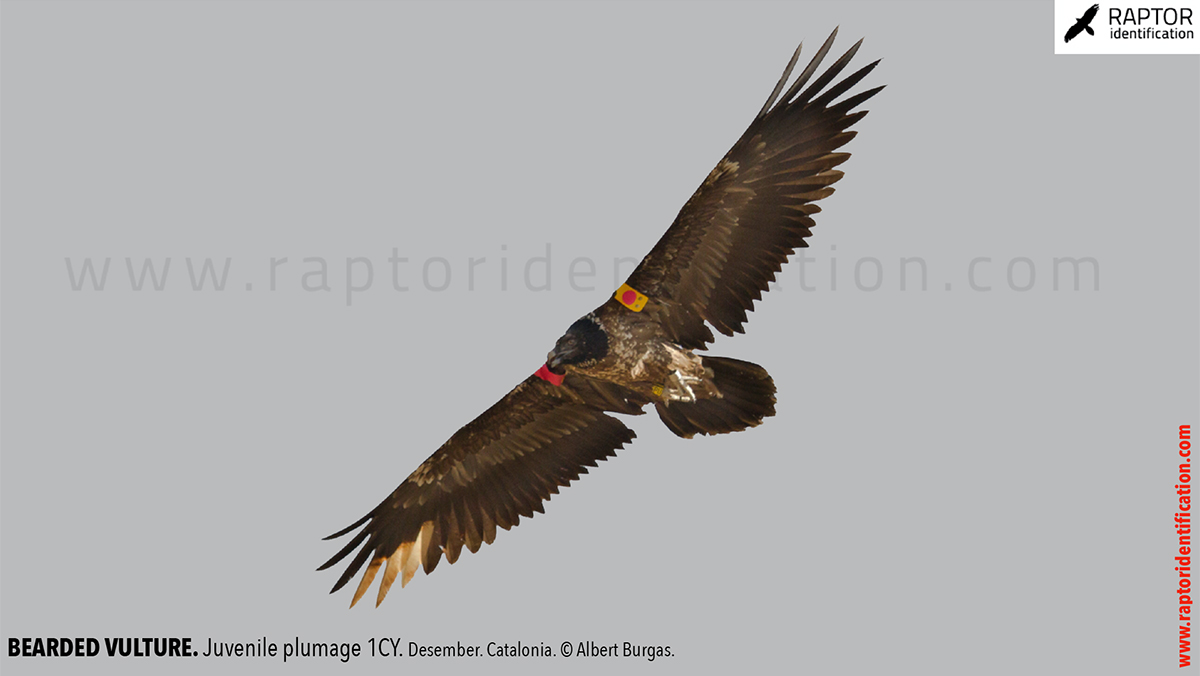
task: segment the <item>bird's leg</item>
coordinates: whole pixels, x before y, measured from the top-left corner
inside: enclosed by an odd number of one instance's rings
[[[702,383],[702,378],[687,375],[678,370],[672,370],[668,376],[662,395],[665,402],[674,401],[693,402],[697,399],[692,385]]]
[[[720,397],[720,393],[712,381],[712,372],[704,367],[702,359],[691,352],[672,345],[668,344],[663,346],[668,360],[667,366],[668,374],[660,389],[654,387],[654,393],[661,397],[662,401],[668,404],[673,401],[689,403],[702,399]]]

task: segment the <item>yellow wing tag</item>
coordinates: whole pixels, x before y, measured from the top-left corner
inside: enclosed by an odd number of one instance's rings
[[[640,312],[645,306],[648,301],[648,297],[642,294],[626,284],[622,284],[620,288],[615,293],[614,297],[622,304],[628,308],[636,312]]]

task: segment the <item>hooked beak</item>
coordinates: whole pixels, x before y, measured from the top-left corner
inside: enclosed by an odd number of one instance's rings
[[[563,339],[556,343],[555,348],[548,353],[547,358],[547,365],[551,372],[562,376],[565,372],[564,366],[579,354],[579,347],[573,343],[565,345]]]
[[[565,374],[565,369],[561,368],[568,355],[562,355],[557,352],[557,350],[553,350],[548,353],[546,362],[548,367],[551,372],[557,375],[561,375]]]

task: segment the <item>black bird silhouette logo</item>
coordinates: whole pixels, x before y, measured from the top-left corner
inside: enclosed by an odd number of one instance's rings
[[[1067,32],[1064,38],[1064,42],[1068,43],[1082,32],[1086,30],[1089,35],[1095,34],[1090,25],[1099,11],[1099,4],[1093,4],[1076,22]]]

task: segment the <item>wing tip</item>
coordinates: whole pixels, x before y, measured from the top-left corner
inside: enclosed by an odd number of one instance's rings
[[[369,588],[375,577],[381,565],[386,560],[380,557],[371,561],[360,582],[351,601],[350,608],[353,608]]]
[[[757,120],[765,117],[774,105],[787,82],[798,60],[803,48],[803,41],[801,41],[793,53],[781,76],[773,90],[755,118]]]
[[[364,516],[352,524],[330,535],[324,537],[322,540],[325,541],[336,539],[347,534],[366,523],[372,516],[372,512]]]

